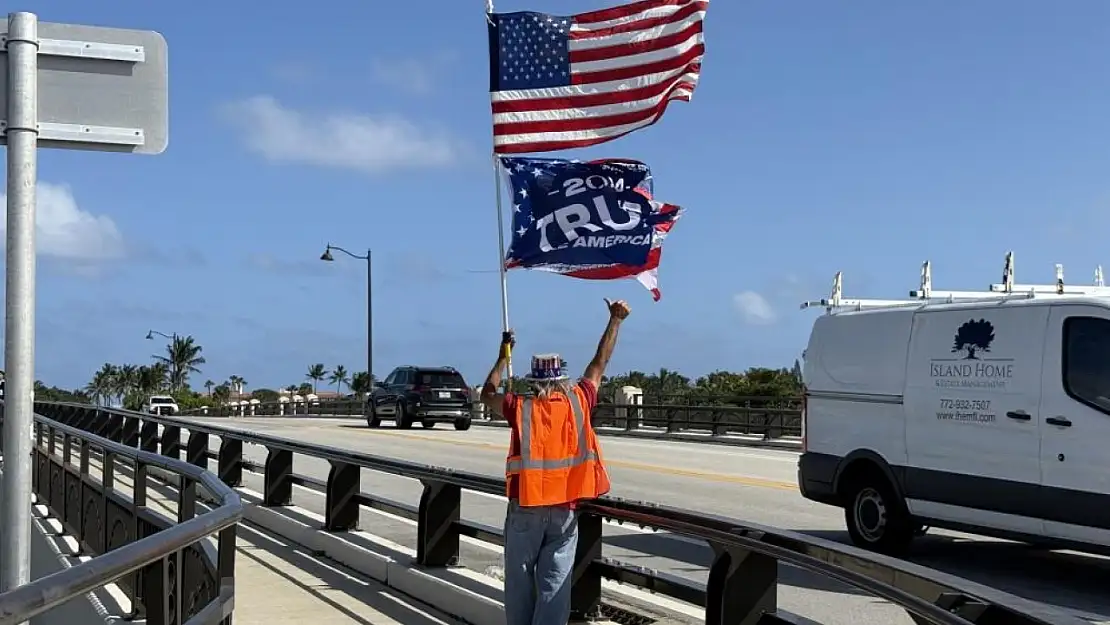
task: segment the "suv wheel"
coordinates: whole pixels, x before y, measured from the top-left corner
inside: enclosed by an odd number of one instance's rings
[[[407,411],[403,405],[398,405],[396,412],[397,414],[395,423],[398,429],[410,429],[413,424],[412,418],[408,415]]]
[[[916,527],[905,504],[884,476],[875,472],[869,472],[853,480],[846,490],[845,509],[846,526],[853,543],[862,548],[892,556],[898,556],[906,553],[915,534]]]
[[[471,418],[467,417],[455,419],[454,425],[455,429],[459,431],[465,431],[470,429],[471,425]]]
[[[421,423],[422,427],[426,429],[432,429],[434,428],[436,424],[434,421],[426,420],[422,420]]]
[[[377,428],[380,426],[381,422],[380,418],[376,416],[376,412],[372,404],[368,408],[366,418],[368,428]]]

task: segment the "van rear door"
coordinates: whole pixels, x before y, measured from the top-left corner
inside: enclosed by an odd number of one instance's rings
[[[1041,353],[1050,306],[981,306],[921,310],[914,316],[905,395],[907,451],[906,496],[911,511],[916,515],[1039,535],[1044,527],[1038,519],[1014,516],[1025,500],[1036,499],[1040,484],[1039,396],[1041,373]]]

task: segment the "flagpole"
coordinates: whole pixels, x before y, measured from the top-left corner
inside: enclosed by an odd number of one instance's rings
[[[502,187],[498,159],[495,152],[492,159],[495,189],[499,258],[498,262],[501,290],[502,326],[504,332],[509,331],[509,315],[507,285],[507,274],[505,264],[506,255],[504,237],[504,224],[502,200]],[[505,389],[511,389],[510,382],[513,377],[511,351],[507,354],[506,367]]]
[[[504,237],[504,225],[502,199],[502,187],[500,175],[500,166],[495,149],[492,153],[492,161],[495,190],[499,257],[498,262],[501,292],[502,332],[509,332],[509,316],[507,286],[507,276],[505,264],[506,255]],[[506,353],[506,372],[504,387],[506,391],[511,390],[512,366],[511,350]],[[487,20],[492,20],[491,15],[494,11],[494,0],[486,0],[486,10]]]

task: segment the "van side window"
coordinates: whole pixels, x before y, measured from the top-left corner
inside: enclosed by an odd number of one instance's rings
[[[1064,340],[1063,351],[1063,379],[1065,391],[1073,398],[1110,415],[1110,320],[1092,317],[1071,317],[1065,320],[1063,331]]]

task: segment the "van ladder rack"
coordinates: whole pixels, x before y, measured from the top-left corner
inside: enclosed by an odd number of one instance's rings
[[[1056,284],[1017,284],[1014,280],[1014,255],[1012,251],[1006,254],[1001,284],[991,284],[989,291],[934,291],[932,287],[931,262],[926,260],[922,265],[919,289],[909,291],[909,299],[896,300],[876,299],[843,299],[842,272],[836,272],[830,297],[801,303],[801,308],[822,307],[830,314],[836,310],[862,310],[868,308],[880,308],[918,306],[928,304],[963,302],[994,302],[999,303],[1013,299],[1030,299],[1042,295],[1110,297],[1110,287],[1105,286],[1101,264],[1096,268],[1094,286],[1068,286],[1064,284],[1062,264],[1055,265]]]

